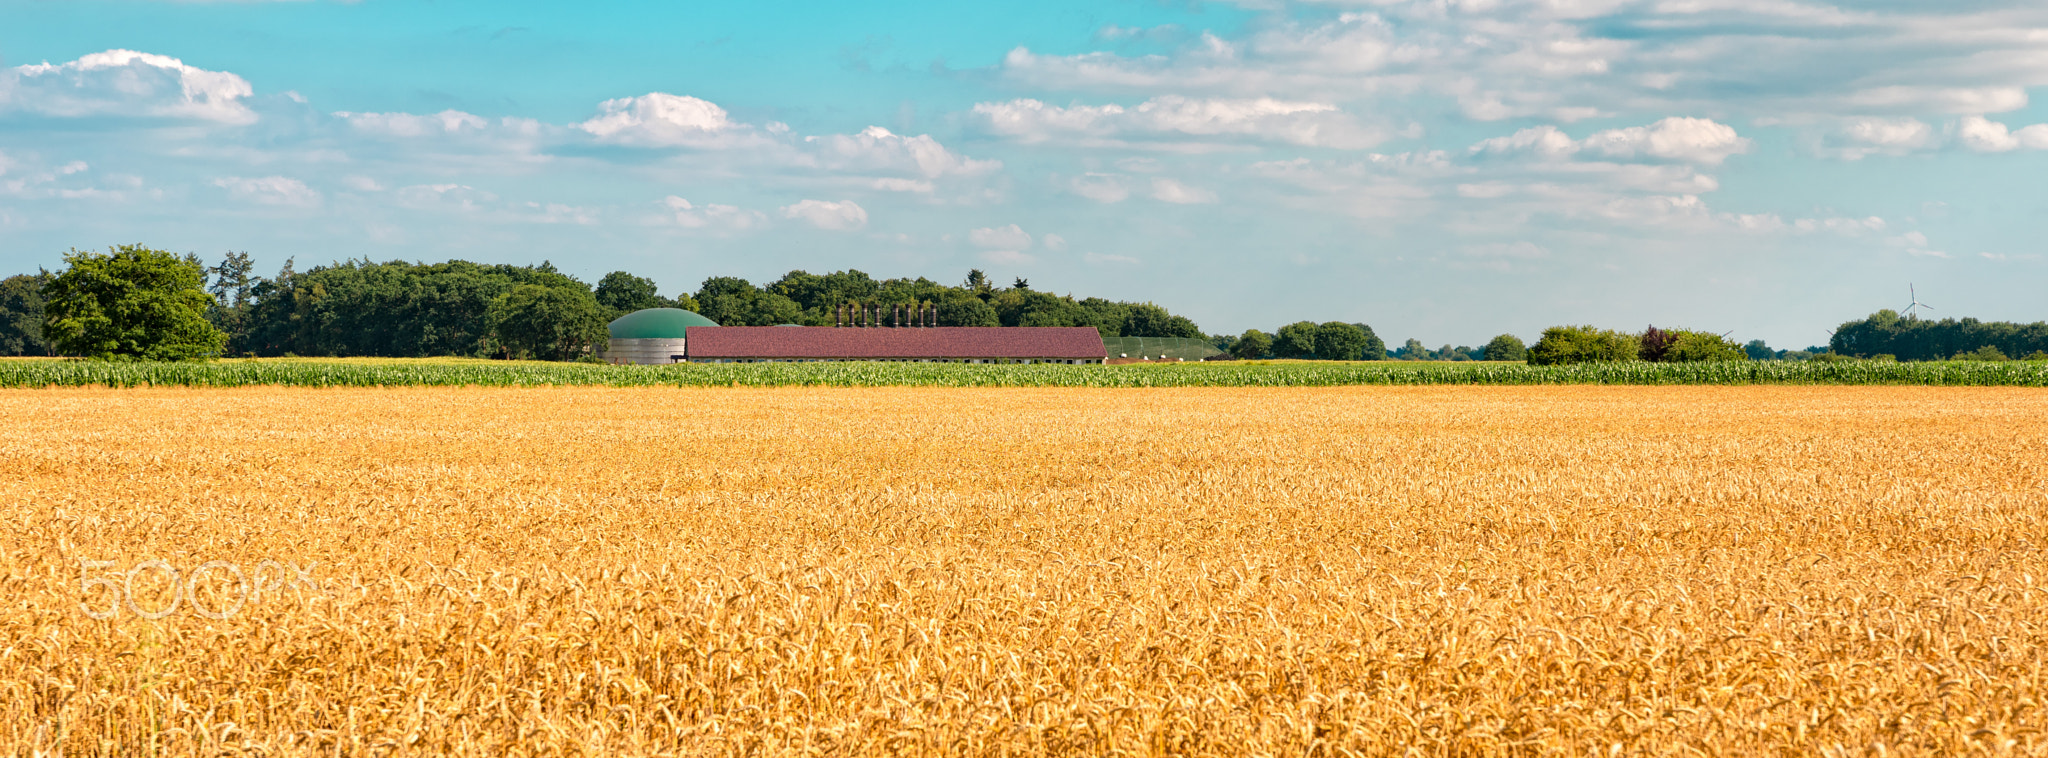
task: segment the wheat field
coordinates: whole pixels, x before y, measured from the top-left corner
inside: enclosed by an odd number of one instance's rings
[[[66,389],[0,390],[0,754],[69,755],[2040,755],[2048,751],[2048,392],[2007,388],[1743,387],[1360,387],[1307,389]]]

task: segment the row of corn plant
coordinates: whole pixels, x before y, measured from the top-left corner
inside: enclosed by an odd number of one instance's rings
[[[521,363],[495,364],[362,364],[315,362],[154,363],[73,361],[0,361],[0,387],[20,388],[95,386],[120,387],[157,386],[204,387],[271,386],[334,387],[390,386],[726,386],[1175,387],[1402,385],[1520,385],[1555,384],[1677,385],[1815,384],[1838,385],[2048,386],[2048,362],[1813,363],[1761,362],[1666,364],[1640,362],[1539,366],[1512,364],[1450,364],[1422,367],[1361,363],[1115,367],[1052,365],[982,365],[856,362],[826,363],[704,364],[661,366]]]

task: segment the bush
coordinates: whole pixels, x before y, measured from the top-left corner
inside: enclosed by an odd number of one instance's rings
[[[2048,351],[2040,351],[2038,350],[2026,356],[2021,360],[2032,361],[2048,361]]]
[[[1955,355],[1954,360],[1990,361],[1994,362],[2007,361],[2011,359],[1996,347],[1987,345],[1970,352],[1960,352]]]
[[[1677,331],[1676,337],[1664,351],[1661,362],[1745,361],[1749,359],[1749,354],[1743,347],[1712,333],[1688,331]]]
[[[1600,330],[1590,326],[1561,326],[1547,329],[1537,343],[1528,349],[1527,362],[1532,365],[1559,365],[1589,362],[1609,362],[1635,360],[1642,344],[1635,335],[1609,330]]]
[[[1489,361],[1523,361],[1527,359],[1528,349],[1525,343],[1517,337],[1511,334],[1503,334],[1494,338],[1483,347],[1483,359]]]

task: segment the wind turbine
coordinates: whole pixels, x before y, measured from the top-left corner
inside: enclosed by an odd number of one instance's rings
[[[1909,291],[1912,301],[1905,309],[1906,314],[1909,319],[1917,320],[1917,316],[1916,309],[1922,309],[1933,310],[1933,307],[1920,303],[1917,299],[1917,292],[1909,282]]]

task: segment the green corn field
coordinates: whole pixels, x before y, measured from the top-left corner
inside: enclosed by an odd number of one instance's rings
[[[1200,364],[1160,366],[992,365],[856,362],[727,364],[644,366],[524,362],[491,363],[256,361],[205,363],[41,361],[0,361],[0,388],[177,386],[182,387],[288,386],[303,387],[478,386],[753,386],[1124,387],[1297,387],[1369,385],[1805,385],[2048,386],[2048,362],[1801,363],[1795,362],[1749,362],[1665,364],[1639,362],[1550,366],[1498,363],[1424,365],[1385,363]]]

